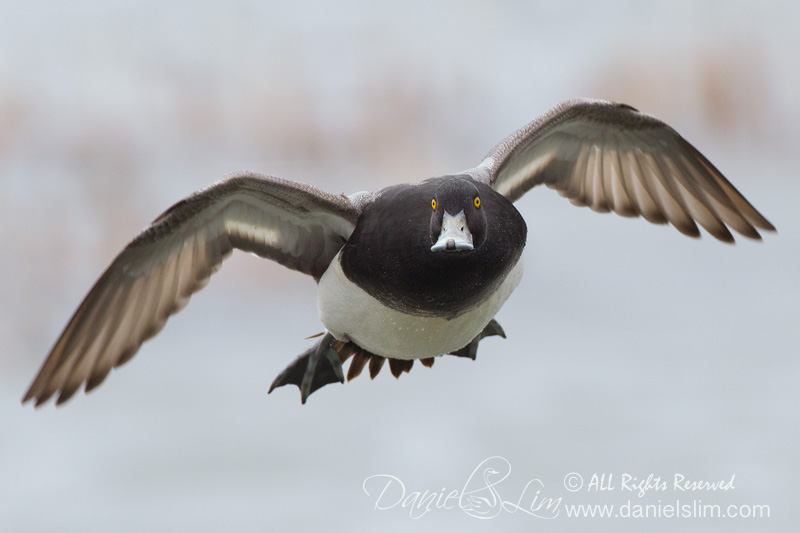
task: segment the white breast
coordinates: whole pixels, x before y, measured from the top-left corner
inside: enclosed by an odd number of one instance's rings
[[[412,359],[432,357],[452,352],[469,344],[483,329],[494,316],[519,283],[523,269],[521,258],[495,292],[484,301],[472,309],[453,319],[414,316],[387,307],[348,279],[343,273],[340,262],[340,251],[320,280],[318,294],[318,307],[320,318],[327,329],[338,340],[351,341],[374,354],[399,359]]]

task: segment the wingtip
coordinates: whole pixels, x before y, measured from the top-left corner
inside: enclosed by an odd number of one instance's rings
[[[753,241],[762,242],[764,241],[764,236],[759,232],[769,232],[775,234],[779,233],[773,225],[766,221],[766,224],[753,227],[751,232],[744,233],[744,232],[737,230],[739,234],[748,239]],[[732,237],[729,244],[735,244]]]
[[[21,404],[23,405],[30,401],[32,397],[32,394],[30,388],[24,395],[21,399]]]
[[[74,391],[65,391],[60,394],[56,400],[55,405],[57,407],[59,407],[65,403],[70,399],[71,399],[74,394]]]
[[[775,226],[767,220],[765,218],[762,225],[757,227],[762,230],[777,233],[777,230]]]
[[[44,404],[49,400],[49,396],[47,397],[38,397],[34,395],[28,394],[22,400],[22,405],[28,404],[29,402],[33,402],[32,404],[34,409],[37,409]]]
[[[24,405],[32,401],[33,401],[33,407],[37,408],[43,404],[48,401],[51,395],[44,396],[39,394],[32,385],[26,392],[21,400],[21,404]]]
[[[728,244],[735,244],[735,239],[733,235],[726,227],[724,231],[717,231],[713,233],[710,233],[713,237],[722,242]]]
[[[692,222],[684,224],[671,222],[671,225],[676,229],[682,234],[689,237],[697,239],[701,238],[701,233],[698,227],[693,221],[689,221]]]

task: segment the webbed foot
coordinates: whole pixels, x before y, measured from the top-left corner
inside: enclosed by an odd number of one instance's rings
[[[496,320],[492,319],[485,327],[480,334],[475,337],[469,344],[464,347],[449,354],[454,356],[465,357],[475,360],[479,343],[484,337],[496,335],[506,339],[506,336],[502,328]]]
[[[344,375],[340,355],[332,346],[336,339],[330,333],[326,333],[318,343],[302,354],[274,379],[268,392],[270,393],[276,388],[288,384],[294,384],[299,387],[301,394],[301,402],[304,404],[310,394],[325,385],[336,382],[344,383]]]
[[[304,405],[309,395],[325,385],[337,382],[344,383],[345,378],[342,365],[349,357],[354,356],[347,375],[348,381],[358,376],[368,362],[370,377],[374,378],[388,359],[393,376],[397,377],[411,369],[414,361],[387,358],[373,354],[350,342],[337,341],[330,333],[326,333],[319,342],[302,354],[278,375],[270,386],[269,393],[278,387],[289,384],[297,385],[301,393],[301,401]],[[505,338],[505,334],[501,326],[494,319],[466,346],[449,354],[475,360],[479,343],[484,337],[497,335]],[[433,366],[434,357],[419,360],[425,367]]]

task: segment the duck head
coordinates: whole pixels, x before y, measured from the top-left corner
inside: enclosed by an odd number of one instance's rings
[[[431,251],[436,253],[467,252],[480,248],[486,240],[487,225],[485,211],[479,191],[475,184],[467,177],[453,177],[443,181],[438,187],[430,201],[431,215],[430,225]]]

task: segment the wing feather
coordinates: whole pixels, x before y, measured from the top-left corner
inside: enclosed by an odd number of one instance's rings
[[[598,100],[576,99],[560,104],[503,140],[484,159],[479,166],[464,172],[488,184],[513,202],[536,185],[544,184],[556,190],[576,205],[589,207],[598,212],[613,211],[623,216],[641,216],[653,223],[670,223],[683,233],[695,237],[700,235],[697,222],[718,240],[734,242],[729,227],[745,237],[760,239],[759,230],[774,231],[773,227],[702,154],[668,125],[627,105]]]
[[[614,151],[607,154],[604,160],[603,174],[608,177],[609,185],[611,190],[612,206],[612,210],[626,217],[636,217],[638,214],[631,199],[631,194],[628,190],[623,175],[621,161],[619,155],[619,151]]]
[[[657,204],[670,223],[683,234],[693,237],[700,237],[699,230],[691,217],[687,214],[687,210],[672,181],[665,176],[653,153],[646,152],[639,155],[637,159],[640,163],[640,169],[643,178],[647,181],[649,189],[654,193]]]
[[[100,384],[112,369],[123,364],[135,354],[141,344],[161,330],[169,317],[185,305],[193,293],[203,288],[234,248],[252,252],[319,279],[332,259],[353,231],[360,210],[345,196],[335,196],[302,184],[255,174],[242,174],[222,181],[179,202],[159,217],[119,254],[90,291],[69,322],[22,400],[34,399],[37,406],[58,393],[57,403],[66,402],[84,383],[88,391]]]

